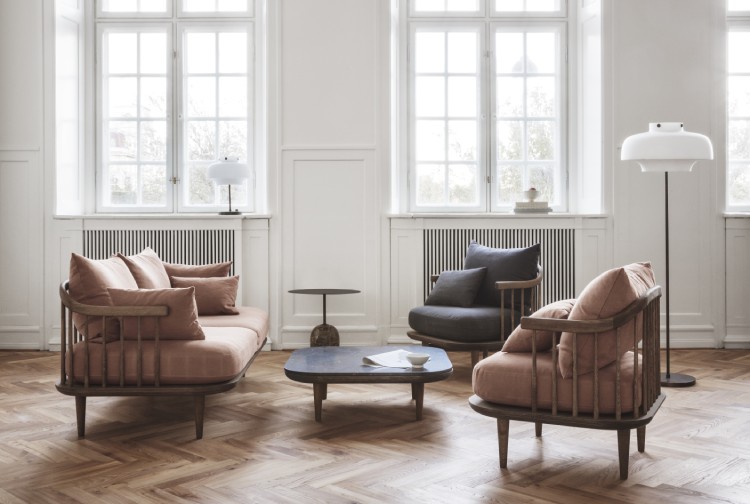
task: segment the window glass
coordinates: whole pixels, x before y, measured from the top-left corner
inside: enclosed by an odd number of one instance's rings
[[[750,27],[743,27],[729,32],[727,48],[728,52],[727,99],[727,206],[736,209],[750,209],[750,64],[747,57],[747,48],[750,43]]]

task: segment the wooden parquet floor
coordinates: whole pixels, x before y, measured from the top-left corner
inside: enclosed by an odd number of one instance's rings
[[[415,421],[409,385],[330,385],[321,423],[314,422],[312,386],[287,380],[282,371],[289,352],[267,352],[260,355],[239,387],[228,393],[206,397],[205,439],[195,440],[190,398],[89,398],[86,439],[76,437],[74,400],[54,390],[60,356],[47,352],[0,352],[0,503],[194,503],[266,502],[271,503],[517,503],[750,503],[750,350],[679,350],[672,353],[672,370],[696,375],[699,384],[691,389],[667,389],[667,400],[647,430],[646,453],[639,454],[631,440],[630,477],[625,482],[618,479],[616,433],[545,425],[543,438],[535,439],[533,425],[511,422],[508,470],[499,470],[495,420],[474,413],[466,403],[472,389],[468,354],[451,353],[455,371],[450,380],[426,385],[423,421]]]

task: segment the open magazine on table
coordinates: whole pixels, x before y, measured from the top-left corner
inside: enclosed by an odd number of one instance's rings
[[[400,349],[363,357],[363,364],[370,366],[381,367],[406,368],[411,368],[412,364],[407,360],[406,356],[412,353],[406,350]]]

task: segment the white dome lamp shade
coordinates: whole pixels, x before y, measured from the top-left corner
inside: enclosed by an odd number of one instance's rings
[[[237,158],[225,158],[208,166],[208,176],[216,185],[228,185],[229,210],[225,212],[220,212],[220,215],[239,215],[240,211],[232,210],[231,186],[241,184],[248,178],[248,168],[247,164],[240,162]]]
[[[683,123],[668,122],[666,123],[650,123],[648,132],[636,134],[626,138],[622,145],[621,152],[621,160],[634,160],[639,164],[642,172],[664,172],[665,214],[665,249],[666,263],[665,286],[665,312],[666,372],[661,374],[661,385],[668,387],[686,387],[694,385],[696,381],[693,376],[671,372],[670,365],[670,299],[669,276],[670,269],[669,258],[669,203],[668,178],[669,172],[689,172],[699,160],[713,160],[713,150],[711,142],[705,135],[683,131]]]
[[[684,131],[683,124],[675,122],[666,122],[664,123],[650,123],[648,132],[640,133],[627,137],[622,145],[621,154],[621,160],[635,160],[641,167],[642,171],[650,172],[691,171],[693,166],[700,160],[713,160],[713,150],[711,142],[707,136],[701,134]]]

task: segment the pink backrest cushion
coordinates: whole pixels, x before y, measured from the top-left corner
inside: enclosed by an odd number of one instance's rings
[[[207,278],[189,277],[170,277],[173,287],[181,288],[193,286],[195,289],[195,297],[199,316],[228,314],[235,315],[239,313],[235,306],[238,288],[239,276],[234,276],[230,277],[211,277]]]
[[[636,263],[606,271],[590,282],[579,295],[569,315],[569,320],[592,320],[608,318],[623,310],[654,286],[654,277],[650,262]],[[590,334],[577,334],[577,372],[580,375],[594,370],[594,336]],[[616,331],[599,333],[598,337],[596,367],[601,368],[617,360]],[[560,352],[559,365],[561,374],[566,378],[573,377],[574,334],[565,332],[561,336],[559,348]],[[621,339],[620,355],[633,348],[633,337]],[[622,335],[633,335],[634,321],[620,329]]]
[[[134,277],[139,288],[152,289],[162,289],[171,287],[168,275],[160,258],[151,248],[147,247],[140,253],[132,256],[125,256],[119,253],[117,254],[125,263]]]
[[[231,270],[232,261],[202,265],[191,265],[167,263],[163,263],[166,272],[169,277],[225,277],[229,275]]]
[[[69,276],[69,294],[76,301],[83,304],[102,306],[108,306],[112,304],[107,288],[134,289],[138,287],[136,282],[125,263],[118,256],[103,260],[92,260],[73,252],[71,258]],[[88,334],[89,338],[94,338],[101,333],[101,317],[89,317],[89,326],[85,328],[86,316],[74,313],[73,320],[78,331],[83,334]]]
[[[126,290],[122,289],[108,289],[114,306],[168,306],[168,316],[158,317],[159,338],[166,340],[201,340],[206,339],[204,333],[197,319],[198,313],[194,295],[195,291],[194,287],[187,288],[147,289]],[[138,336],[138,317],[123,317],[122,329],[126,340],[135,340]],[[156,331],[156,317],[141,317],[141,339],[148,340],[155,339]]]
[[[532,352],[532,340],[534,337],[534,330],[524,329],[519,325],[514,330],[508,337],[502,348],[503,351],[513,353]],[[567,319],[576,299],[567,299],[551,303],[541,308],[532,314],[531,317],[542,318]],[[553,344],[553,332],[547,331],[537,330],[535,344],[537,351],[547,351],[551,349]]]

